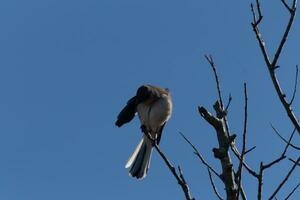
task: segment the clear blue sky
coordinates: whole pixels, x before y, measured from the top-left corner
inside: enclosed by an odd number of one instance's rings
[[[229,114],[230,129],[236,134],[241,135],[243,124],[243,82],[247,80],[249,96],[249,146],[257,145],[257,149],[246,158],[254,169],[258,169],[260,160],[270,161],[283,150],[283,143],[273,134],[269,124],[271,121],[285,136],[289,134],[291,127],[273,89],[251,27],[250,1],[172,0],[161,1],[121,0],[50,0],[46,1],[34,0],[1,0],[0,5],[0,195],[1,200],[48,200],[151,199],[183,199],[183,195],[174,178],[155,151],[147,178],[141,181],[130,178],[124,165],[141,137],[138,119],[118,130],[114,125],[117,114],[139,85],[146,83],[168,87],[172,92],[174,104],[174,113],[166,127],[160,146],[174,164],[180,164],[194,196],[198,199],[214,199],[208,179],[206,168],[197,160],[189,146],[185,143],[178,133],[180,131],[193,141],[208,161],[219,169],[219,162],[213,158],[211,149],[217,145],[214,131],[198,114],[196,109],[197,105],[204,105],[211,111],[217,97],[212,71],[202,55],[212,54],[218,67],[225,99],[231,92],[233,99]],[[287,18],[287,12],[278,1],[273,0],[261,4],[265,17],[262,28],[267,45],[273,54]],[[299,64],[300,38],[299,20],[297,18],[286,47],[279,62],[282,67],[279,71],[279,77],[289,98],[294,78],[294,65]],[[291,163],[279,165],[275,170],[266,173],[265,192],[267,198]],[[254,179],[245,179],[245,188],[250,199],[255,199],[257,185]],[[299,169],[286,187],[293,187],[299,180]],[[300,116],[298,96],[295,101],[295,112]],[[216,178],[220,192],[223,193],[223,187]],[[287,193],[282,193],[278,196],[280,200]],[[300,192],[292,199],[300,199]],[[298,156],[288,153],[292,158]],[[240,136],[236,142],[240,144]]]

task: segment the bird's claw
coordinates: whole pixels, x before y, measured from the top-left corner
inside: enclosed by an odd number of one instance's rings
[[[152,136],[149,134],[149,131],[145,125],[141,125],[141,127],[140,127],[142,132],[150,139],[153,146],[156,144],[157,145],[158,145],[157,138],[150,137]]]

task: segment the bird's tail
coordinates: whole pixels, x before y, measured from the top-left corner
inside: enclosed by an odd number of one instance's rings
[[[146,137],[144,136],[129,159],[125,167],[127,168],[131,167],[130,172],[129,172],[132,177],[136,177],[137,179],[141,179],[145,177],[149,168],[151,159],[152,149],[153,147],[150,140]]]

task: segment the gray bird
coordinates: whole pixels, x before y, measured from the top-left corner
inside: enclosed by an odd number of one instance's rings
[[[156,86],[148,85],[144,85],[139,87],[137,91],[135,96],[130,99],[127,104],[122,110],[117,117],[116,126],[121,127],[122,125],[131,121],[137,113],[139,117],[142,131],[149,133],[152,138],[158,144],[159,144],[164,126],[170,117],[172,112],[172,102],[170,93],[168,89],[164,89]],[[131,167],[129,173],[132,177],[136,177],[137,179],[141,179],[145,177],[149,168],[153,146],[153,142],[145,135],[143,135],[142,139],[129,159],[125,167],[127,168]]]

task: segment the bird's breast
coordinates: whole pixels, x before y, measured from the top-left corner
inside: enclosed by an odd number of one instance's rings
[[[170,96],[166,95],[162,95],[159,99],[150,104],[142,103],[137,106],[137,110],[141,123],[147,127],[149,129],[150,129],[155,132],[158,131],[161,126],[170,118],[172,111],[172,104]]]

